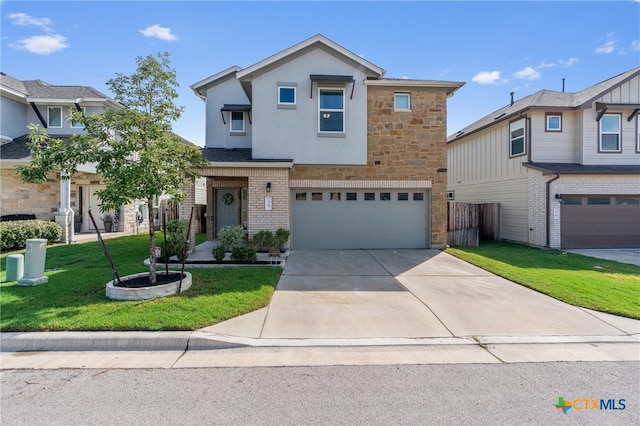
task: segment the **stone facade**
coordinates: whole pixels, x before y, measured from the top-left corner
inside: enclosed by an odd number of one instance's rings
[[[447,182],[446,111],[446,90],[412,88],[408,90],[393,88],[369,86],[367,90],[368,98],[368,119],[367,164],[363,166],[338,167],[334,166],[296,166],[289,176],[292,182],[309,180],[324,181],[345,181],[352,182],[354,188],[363,186],[355,181],[377,181],[381,184],[385,181],[403,181],[412,187],[410,182],[429,182],[423,189],[430,189],[431,203],[431,246],[435,248],[446,246],[447,231],[446,186]],[[411,93],[411,111],[407,112],[394,111],[394,96],[396,92]]]

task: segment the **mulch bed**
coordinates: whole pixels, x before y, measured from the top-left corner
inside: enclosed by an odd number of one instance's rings
[[[151,287],[148,276],[141,276],[139,277],[120,279],[121,284],[118,284],[118,281],[114,282],[114,287],[134,288]],[[179,272],[171,273],[167,274],[158,272],[156,275],[156,282],[155,286],[166,284],[174,282],[179,281],[182,274],[182,278],[186,278],[186,275]]]

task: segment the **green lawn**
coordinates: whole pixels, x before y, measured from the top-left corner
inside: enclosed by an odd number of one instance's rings
[[[503,242],[484,242],[478,247],[451,247],[445,252],[515,282],[576,306],[633,318],[640,319],[640,267],[633,265],[578,255],[555,250],[538,249],[519,244]]]
[[[112,272],[98,242],[81,244],[49,246],[47,250],[45,269],[50,282],[32,287],[18,287],[15,281],[7,283],[5,265],[7,253],[0,255],[0,306],[0,330],[5,331],[91,330],[192,330],[217,323],[268,305],[281,272],[281,268],[269,267],[200,268],[185,269],[192,273],[192,287],[187,291],[178,295],[146,301],[115,301],[105,298],[105,284],[112,279]],[[148,234],[104,240],[120,276],[147,271],[142,263],[148,250]],[[162,242],[162,234],[157,232],[158,240]]]

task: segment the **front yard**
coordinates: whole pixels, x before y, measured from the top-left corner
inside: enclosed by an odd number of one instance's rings
[[[189,290],[179,295],[145,301],[116,301],[105,298],[105,284],[112,279],[112,272],[98,242],[91,242],[83,244],[51,246],[47,248],[45,270],[50,282],[34,287],[19,287],[16,282],[7,283],[5,265],[7,253],[0,255],[0,306],[0,330],[5,331],[105,330],[193,330],[232,318],[268,305],[281,272],[281,268],[271,267],[197,268],[185,269],[192,273],[193,283]],[[146,271],[142,263],[148,250],[148,234],[105,240],[120,277]],[[163,238],[159,232],[159,242]]]
[[[484,242],[478,247],[452,247],[447,249],[447,253],[515,282],[573,305],[627,317],[640,319],[640,267],[633,265],[588,257],[556,250],[546,250],[528,247],[524,245],[504,242]]]

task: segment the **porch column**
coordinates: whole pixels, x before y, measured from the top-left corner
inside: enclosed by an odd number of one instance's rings
[[[184,188],[183,188],[186,193],[187,194],[179,208],[179,215],[180,219],[184,219],[189,221],[192,209],[195,205],[195,184],[193,181],[192,184]],[[196,232],[192,221],[192,226],[188,238],[189,239],[188,252],[194,251],[195,247],[195,238]],[[196,213],[194,210],[194,216]]]
[[[60,172],[60,203],[59,210],[55,215],[55,222],[59,224],[62,228],[62,243],[69,244],[74,240],[74,213],[70,206],[71,192],[70,177],[67,172]]]

